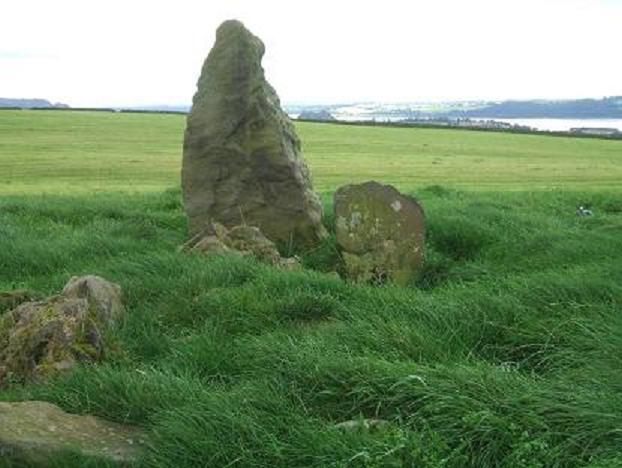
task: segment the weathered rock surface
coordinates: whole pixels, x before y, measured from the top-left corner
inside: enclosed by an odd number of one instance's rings
[[[309,170],[301,153],[300,141],[288,116],[282,111],[276,92],[265,79],[261,62],[265,45],[238,21],[227,21],[218,28],[215,44],[204,63],[185,132],[182,178],[184,203],[189,222],[191,236],[200,233],[209,222],[218,222],[229,228],[245,224],[256,226],[272,241],[294,241],[305,244],[313,243],[325,236],[326,232],[321,222],[322,206],[312,187]]]
[[[146,438],[142,432],[135,428],[107,421],[91,416],[68,414],[53,404],[36,401],[27,401],[25,402],[0,402],[0,458],[10,457],[44,466],[50,454],[60,451],[73,450],[88,456],[94,456],[118,462],[135,462],[141,455]]]
[[[78,299],[82,298],[87,300],[91,311],[96,314],[96,319],[99,323],[109,325],[114,325],[121,316],[124,310],[122,303],[121,291],[121,287],[100,277],[92,275],[80,277],[72,277],[63,289],[62,294],[65,298]]]
[[[70,369],[79,361],[95,361],[103,357],[104,347],[102,331],[106,328],[114,325],[123,312],[120,287],[96,276],[87,276],[71,279],[60,295],[51,297],[43,301],[26,302],[0,316],[0,387],[8,381],[23,382],[43,379],[58,372]]]
[[[259,228],[245,225],[235,226],[230,230],[218,223],[211,223],[203,231],[195,236],[183,246],[182,250],[207,254],[221,255],[226,254],[236,254],[244,256],[252,256],[260,261],[288,270],[294,270],[300,268],[300,263],[297,258],[283,258],[272,241],[265,237]]]
[[[393,281],[398,284],[405,285],[414,277],[422,267],[424,258],[425,222],[423,210],[414,198],[399,193],[394,187],[373,182],[342,187],[335,192],[334,203],[337,242],[342,251],[348,277],[356,281],[375,282]]]

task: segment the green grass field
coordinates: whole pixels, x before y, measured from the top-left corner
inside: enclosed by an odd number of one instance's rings
[[[375,179],[396,185],[400,190],[414,190],[431,185],[473,190],[495,190],[508,191],[541,189],[588,190],[619,190],[622,179],[622,142],[615,141],[453,130],[362,127],[302,123],[298,126],[305,154],[310,164],[318,192],[329,192],[346,183]],[[119,114],[102,112],[0,111],[0,153],[1,157],[0,194],[49,192],[56,194],[107,191],[158,191],[179,186],[181,153],[185,117],[181,115],[135,114]]]
[[[138,425],[150,432],[150,446],[141,467],[496,467],[515,468],[573,467],[614,468],[622,463],[622,142],[448,130],[379,128],[307,124],[298,126],[318,190],[325,195],[327,229],[334,231],[329,194],[340,184],[374,178],[415,194],[425,207],[428,226],[426,266],[420,279],[407,288],[352,285],[326,274],[340,264],[333,236],[313,251],[299,251],[307,268],[301,272],[283,272],[244,258],[201,258],[176,251],[187,235],[179,187],[180,149],[184,119],[174,115],[0,111],[0,291],[23,287],[48,295],[60,290],[70,276],[91,273],[122,284],[128,311],[126,320],[109,340],[115,345],[102,364],[86,366],[43,385],[14,385],[0,392],[1,400],[38,399],[54,402],[66,410]],[[334,424],[357,418],[384,418],[390,425],[374,431],[344,432]],[[101,462],[66,454],[50,458],[51,467],[102,466]],[[574,216],[577,204],[589,205],[596,215],[585,219]],[[0,466],[20,466],[16,461],[0,460]]]

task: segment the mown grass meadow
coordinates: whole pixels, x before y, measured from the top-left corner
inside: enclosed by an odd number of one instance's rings
[[[619,190],[622,177],[620,141],[437,129],[352,126],[299,122],[297,126],[305,155],[312,169],[316,190],[329,194],[341,185],[374,179],[393,184],[401,190],[411,191],[432,185],[482,191],[568,190],[588,191]],[[184,115],[97,112],[35,111],[0,111],[0,151],[2,167],[0,174],[0,194],[37,193],[62,194],[104,192],[151,192],[178,188],[180,182],[181,150],[185,120]]]
[[[103,364],[84,367],[43,385],[15,386],[0,392],[0,400],[44,399],[69,410],[142,426],[150,433],[150,447],[141,465],[160,467],[226,466],[281,467],[622,467],[622,193],[615,175],[622,173],[622,142],[440,130],[391,129],[305,124],[299,128],[317,183],[326,201],[326,226],[332,231],[330,192],[341,183],[369,178],[392,183],[417,196],[425,207],[428,224],[427,266],[420,279],[407,288],[352,285],[329,274],[341,262],[332,237],[313,251],[297,251],[307,268],[301,272],[283,272],[250,260],[235,258],[201,258],[176,251],[187,235],[178,183],[179,149],[184,120],[176,116],[6,111],[0,119],[0,291],[23,287],[45,295],[57,292],[72,275],[94,273],[123,285],[128,314],[123,326],[109,338],[112,346]],[[372,431],[343,431],[334,424],[358,418],[380,418],[390,424]],[[49,460],[53,466],[102,466],[100,461],[63,454]],[[589,205],[596,215],[582,219],[574,214],[577,204]],[[446,151],[446,177],[433,161]],[[472,157],[484,160],[478,172],[472,168]],[[536,178],[525,165],[543,168]]]

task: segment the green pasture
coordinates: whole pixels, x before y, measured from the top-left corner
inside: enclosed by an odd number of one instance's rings
[[[282,253],[301,255],[304,271],[284,272],[248,259],[233,257],[205,258],[177,251],[188,236],[179,187],[180,152],[184,123],[183,116],[84,112],[0,111],[0,291],[23,287],[43,296],[58,292],[72,275],[97,274],[122,285],[128,315],[119,329],[109,335],[106,359],[40,385],[13,384],[0,391],[0,400],[38,399],[56,403],[67,411],[90,414],[144,428],[150,441],[140,467],[238,467],[613,468],[622,466],[622,158],[622,142],[452,130],[410,129],[304,124],[298,126],[317,188],[324,193],[327,240],[316,248]],[[427,212],[426,266],[410,287],[354,285],[329,274],[342,264],[335,242],[330,193],[341,184],[373,178],[417,195]],[[50,467],[106,466],[100,461],[67,453],[49,457]],[[383,419],[387,424],[377,430],[344,431],[335,424],[365,418]],[[594,210],[592,217],[576,217],[575,208],[582,203]],[[25,466],[23,460],[0,458],[0,466]]]
[[[330,192],[344,184],[374,179],[393,184],[403,190],[414,190],[430,185],[481,191],[554,190],[619,190],[622,179],[622,141],[616,141],[456,130],[346,126],[314,123],[297,124],[318,192]],[[126,192],[159,191],[179,186],[182,141],[185,119],[183,115],[113,113],[105,112],[14,111],[0,111],[0,194],[51,193],[91,193],[103,191],[122,191]]]

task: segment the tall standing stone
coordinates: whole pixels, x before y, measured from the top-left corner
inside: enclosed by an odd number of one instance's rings
[[[242,23],[233,20],[224,22],[217,30],[216,41],[204,64],[185,131],[182,179],[184,203],[189,222],[190,235],[198,234],[209,222],[218,222],[230,228],[242,224],[258,227],[272,241],[291,241],[306,244],[314,243],[326,235],[322,222],[322,206],[312,187],[309,170],[302,156],[300,141],[288,116],[282,111],[277,93],[266,80],[261,64],[264,48],[262,41],[247,30]]]

